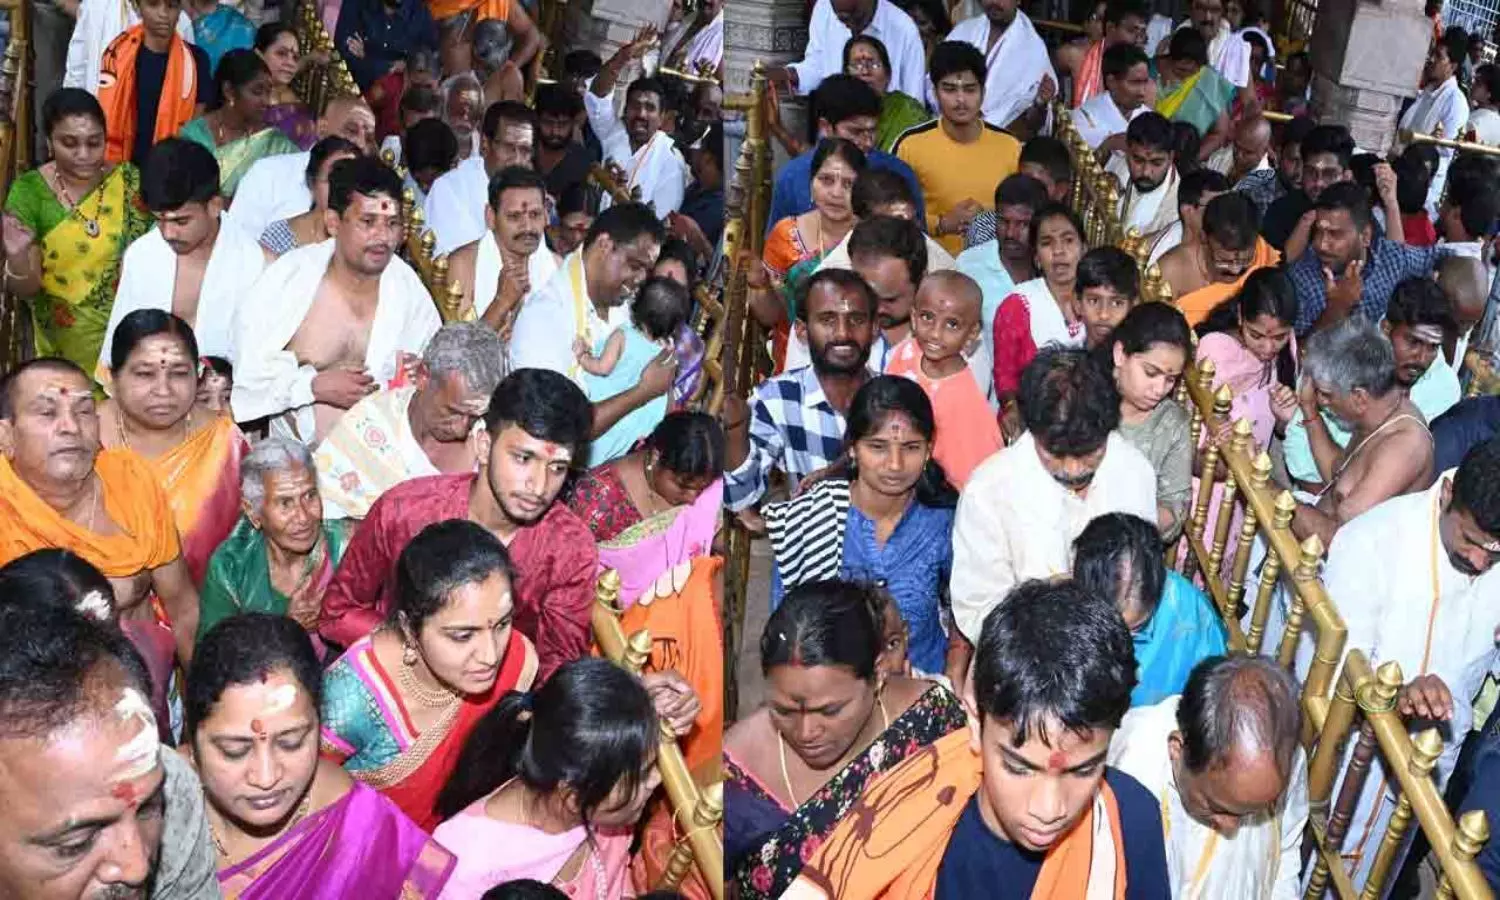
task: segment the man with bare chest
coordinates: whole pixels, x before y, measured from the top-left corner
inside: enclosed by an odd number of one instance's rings
[[[1396,359],[1391,344],[1375,323],[1349,318],[1334,327],[1314,334],[1307,342],[1305,371],[1298,394],[1310,446],[1325,486],[1312,502],[1298,504],[1291,525],[1299,540],[1316,534],[1326,548],[1343,524],[1389,498],[1427,489],[1433,481],[1433,444],[1426,420],[1397,381]],[[1346,449],[1332,439],[1320,413],[1325,413],[1353,433]]]
[[[439,330],[425,349],[414,383],[370,394],[345,413],[323,439],[314,457],[325,519],[364,519],[373,503],[390,488],[415,478],[450,473],[472,473],[477,465],[475,427],[505,373],[503,343],[493,330],[483,323],[452,323]]]
[[[186,664],[191,656],[200,600],[181,555],[180,541],[167,497],[152,469],[135,453],[125,449],[101,450],[98,414],[89,378],[73,362],[48,357],[25,362],[0,381],[0,565],[43,547],[69,550],[97,567],[115,586],[115,606],[128,634],[130,622],[154,623],[154,614],[144,599],[149,589],[161,600],[171,624],[165,643],[139,647],[154,671],[170,672],[173,656]]]
[[[232,326],[238,302],[265,267],[265,256],[254,237],[225,222],[219,188],[219,167],[211,152],[199,144],[172,137],[155,145],[147,156],[142,175],[142,198],[158,225],[129,246],[123,258],[121,279],[94,377],[107,385],[113,332],[126,315],[142,308],[174,313],[192,326],[202,355],[229,357],[232,349]]]
[[[449,278],[464,287],[463,309],[507,337],[523,303],[534,291],[546,285],[558,268],[558,257],[547,247],[543,237],[547,221],[545,179],[532,169],[512,165],[498,171],[489,182],[485,233],[474,241],[458,247],[449,256]]]
[[[236,320],[233,362],[237,371],[231,401],[236,420],[246,421],[270,417],[272,432],[314,445],[330,430],[344,411],[382,387],[396,387],[415,373],[419,355],[441,324],[435,305],[417,273],[395,255],[403,237],[400,178],[376,158],[341,159],[330,170],[326,225],[332,240],[290,251],[268,267],[252,288]]]

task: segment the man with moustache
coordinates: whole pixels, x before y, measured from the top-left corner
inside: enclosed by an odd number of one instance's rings
[[[1150,101],[1156,89],[1150,73],[1150,60],[1142,50],[1133,43],[1117,44],[1104,53],[1101,67],[1104,90],[1072,112],[1074,125],[1091,149],[1105,153],[1122,153],[1126,146],[1126,131],[1133,117],[1151,110]]]
[[[545,286],[558,269],[558,257],[545,245],[544,234],[547,219],[546,186],[542,176],[529,168],[514,166],[498,171],[488,186],[489,201],[485,212],[487,229],[483,236],[452,251],[449,257],[449,282],[463,286],[463,309],[501,334],[508,334],[521,305],[534,289]]]
[[[958,255],[955,267],[972,278],[980,287],[984,301],[979,328],[985,351],[992,359],[994,319],[1002,302],[1014,292],[1015,286],[1037,277],[1030,237],[1031,221],[1038,210],[1048,205],[1049,196],[1044,184],[1031,176],[1017,173],[1002,180],[995,190],[995,237],[970,247]],[[981,384],[992,382],[992,374],[987,372]]]
[[[1110,512],[1129,513],[1154,522],[1157,518],[1155,475],[1150,462],[1118,433],[1120,397],[1112,379],[1083,349],[1049,346],[1040,350],[1021,375],[1017,401],[1027,433],[975,469],[960,496],[953,529],[953,562],[950,590],[955,625],[971,643],[977,641],[986,616],[1017,584],[1032,578],[1049,578],[1070,571],[1072,543],[1094,517]]]
[[[331,170],[325,225],[334,239],[289,251],[268,267],[249,290],[253,301],[242,304],[235,321],[233,410],[238,422],[271,417],[270,432],[312,445],[323,437],[341,415],[364,396],[414,373],[421,350],[441,325],[435,304],[416,272],[395,254],[403,239],[400,180],[393,170],[375,158],[363,157],[336,162]]]
[[[725,506],[733,511],[747,510],[761,500],[773,469],[781,469],[794,484],[832,463],[844,453],[845,417],[855,394],[870,376],[866,366],[874,336],[878,302],[874,289],[861,277],[843,268],[818,271],[805,282],[797,304],[798,320],[794,327],[810,346],[812,364],[763,381],[752,394],[747,416],[726,412],[726,445]]]
[[[582,97],[560,84],[544,84],[537,87],[534,105],[537,116],[536,139],[536,168],[545,180],[548,195],[561,198],[572,186],[585,183],[591,166],[598,159],[574,136],[584,112]]]
[[[1473,703],[1491,666],[1500,616],[1500,496],[1500,441],[1493,440],[1471,449],[1457,468],[1443,473],[1429,489],[1388,499],[1342,527],[1332,542],[1321,579],[1348,626],[1347,646],[1365,648],[1373,663],[1397,662],[1408,682],[1398,698],[1398,710],[1414,735],[1437,725],[1454,738],[1445,742],[1433,773],[1440,791],[1452,773],[1462,744],[1474,721]],[[1397,799],[1385,786],[1396,783],[1377,753],[1347,830],[1342,852],[1357,859],[1353,881],[1356,892],[1363,888]],[[1298,656],[1298,672],[1305,672],[1313,654],[1310,644]],[[1348,773],[1349,744],[1339,769]]]
[[[651,208],[641,203],[628,203],[610,207],[598,215],[580,248],[563,260],[556,272],[541,287],[531,282],[532,293],[515,316],[507,349],[512,369],[541,368],[561,373],[581,385],[584,374],[573,351],[575,339],[594,347],[615,329],[630,326],[629,299],[651,273],[665,235],[663,226]],[[638,385],[595,404],[593,436],[601,435],[628,413],[668,390],[675,376],[676,359],[671,350],[665,350],[645,368]],[[476,279],[482,273],[476,256]]]
[[[1179,220],[1177,196],[1180,180],[1173,158],[1174,140],[1172,123],[1158,112],[1147,112],[1134,116],[1125,132],[1125,153],[1112,157],[1105,171],[1115,176],[1124,186],[1119,203],[1119,211],[1123,228],[1133,228],[1143,236],[1150,238],[1160,234]]]
[[[538,680],[544,680],[561,664],[588,654],[597,551],[589,529],[563,504],[554,503],[570,471],[585,460],[593,417],[587,398],[577,386],[558,373],[540,369],[525,369],[511,373],[496,388],[484,417],[484,428],[475,434],[479,471],[416,478],[390,489],[375,502],[349,546],[325,594],[319,631],[324,638],[344,647],[350,645],[384,622],[394,602],[396,562],[406,543],[426,526],[446,519],[468,519],[490,530],[506,546],[516,574],[512,585],[515,627],[535,643],[539,659]]]
[[[480,153],[466,159],[451,171],[439,177],[431,186],[424,209],[426,220],[436,236],[435,253],[441,255],[479,239],[486,230],[486,200],[491,179],[504,168],[514,166],[534,168],[534,139],[537,126],[537,113],[517,101],[503,101],[491,105],[484,114]]]
[[[615,87],[627,65],[642,58],[656,39],[655,29],[648,25],[636,38],[624,45],[606,61],[583,98],[589,124],[600,141],[605,162],[617,166],[623,173],[622,185],[653,209],[658,218],[664,218],[681,207],[689,175],[687,166],[670,135],[663,127],[664,111],[667,92],[662,82],[652,77],[635,79],[626,89],[624,109],[620,115],[615,114],[613,95]]]
[[[7,638],[0,650],[0,807],[0,896],[22,900],[213,900],[221,896],[202,786],[185,758],[157,742],[158,725],[144,698],[152,692],[151,679],[140,658],[125,636],[68,608],[26,602],[30,597],[0,596],[0,630]]]

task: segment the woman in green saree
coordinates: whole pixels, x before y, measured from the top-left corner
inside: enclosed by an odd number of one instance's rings
[[[896,141],[907,129],[930,120],[934,117],[921,100],[899,91],[889,90],[889,84],[892,71],[888,52],[882,41],[870,35],[859,35],[849,39],[845,44],[843,56],[844,72],[868,84],[881,98],[880,116],[877,122],[876,147],[885,152],[890,152]]]
[[[343,520],[324,521],[313,459],[306,445],[272,436],[259,442],[240,462],[240,485],[244,515],[211,557],[200,595],[199,639],[222,619],[250,611],[290,616],[307,630],[321,658],[326,650],[316,631],[323,593],[345,551],[350,535]]]
[[[1156,111],[1174,122],[1186,122],[1194,127],[1202,138],[1199,159],[1206,159],[1229,140],[1228,111],[1238,91],[1237,87],[1207,63],[1207,44],[1195,28],[1182,28],[1171,36],[1167,57],[1161,62]]]
[[[151,219],[139,200],[140,172],[129,162],[111,167],[105,160],[105,115],[95,96],[81,89],[56,90],[43,105],[43,125],[54,160],[19,176],[10,189],[3,216],[4,282],[13,293],[29,301],[37,356],[63,356],[91,373],[98,359],[119,278],[121,258],[127,246],[151,227]]]
[[[270,155],[299,152],[300,148],[279,129],[266,124],[265,115],[272,92],[271,75],[263,59],[252,50],[231,50],[225,54],[214,75],[221,103],[216,108],[183,126],[180,136],[209,148],[219,163],[221,191],[226,198],[232,198],[240,180],[256,161]]]

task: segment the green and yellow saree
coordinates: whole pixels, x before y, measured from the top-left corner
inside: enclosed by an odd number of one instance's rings
[[[221,146],[216,144],[212,130],[201,116],[189,122],[179,132],[180,137],[200,144],[212,151],[219,164],[221,193],[227,198],[232,198],[240,181],[256,161],[268,156],[299,152],[300,148],[277,127],[266,127],[248,136],[231,141]]]

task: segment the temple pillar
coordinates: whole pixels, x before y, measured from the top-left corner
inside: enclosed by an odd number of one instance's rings
[[[771,67],[801,60],[808,38],[808,25],[805,3],[800,0],[731,0],[725,4],[725,94],[740,94],[748,92],[751,72],[756,62]],[[805,97],[790,101],[783,99],[781,107],[783,121],[794,134],[804,133],[806,128],[806,106]],[[730,114],[726,119],[726,165],[732,169],[744,133],[743,118]],[[778,143],[772,141],[776,150],[778,167],[786,159]]]
[[[1316,21],[1308,47],[1313,69],[1311,115],[1321,123],[1346,125],[1359,148],[1384,155],[1395,143],[1398,116],[1404,99],[1416,95],[1431,42],[1432,22],[1423,15],[1423,0],[1389,0],[1378,4],[1353,0],[1319,0]]]

